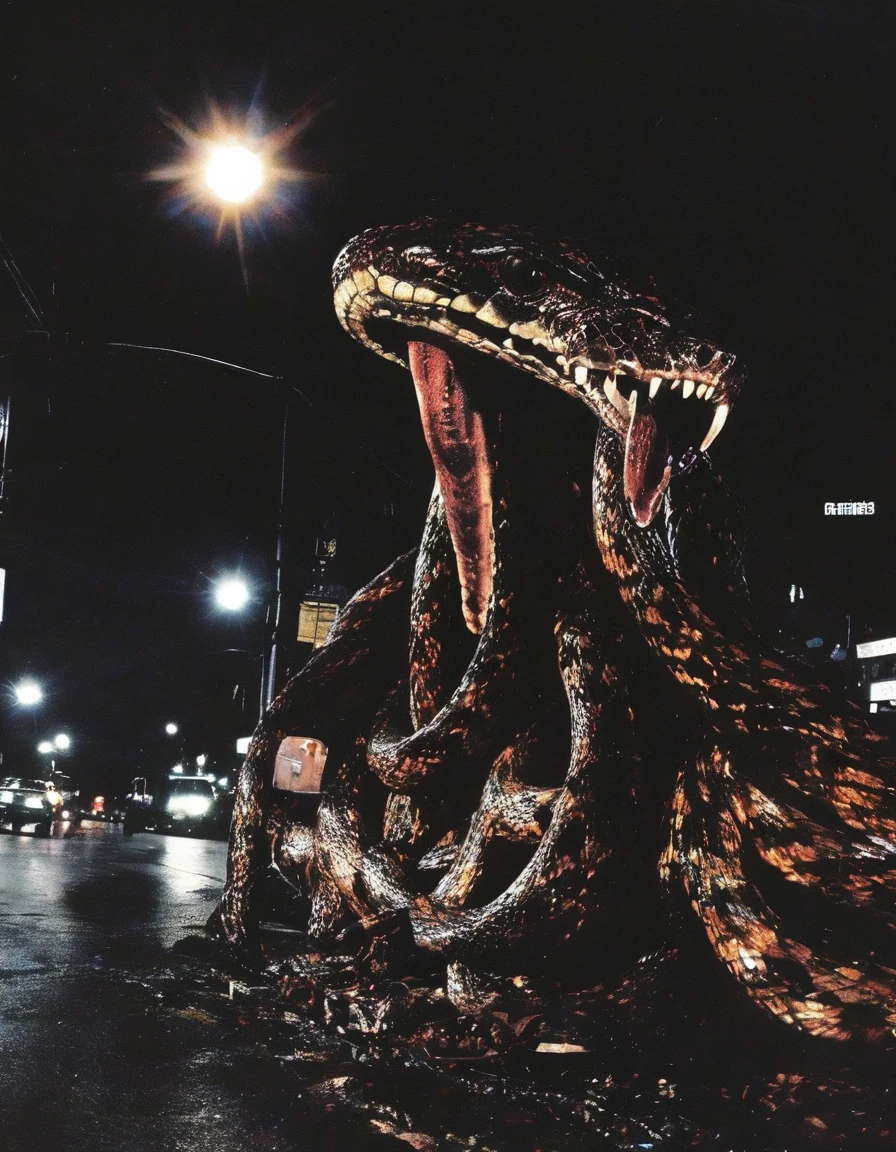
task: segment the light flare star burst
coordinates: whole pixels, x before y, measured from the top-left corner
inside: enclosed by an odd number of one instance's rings
[[[286,152],[308,124],[312,116],[306,111],[290,118],[285,124],[266,130],[261,126],[258,110],[254,107],[241,119],[226,116],[213,105],[203,122],[193,127],[166,113],[166,121],[179,142],[178,155],[169,163],[148,172],[149,179],[169,183],[171,204],[176,212],[191,211],[205,218],[216,219],[218,238],[231,228],[236,238],[245,279],[244,224],[249,221],[257,223],[284,215],[291,203],[290,191],[310,175],[287,163]]]

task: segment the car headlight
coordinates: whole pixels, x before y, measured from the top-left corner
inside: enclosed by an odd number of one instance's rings
[[[40,797],[27,796],[24,801],[24,807],[31,809],[43,809],[43,801]]]
[[[211,799],[194,796],[173,796],[168,801],[167,810],[189,816],[201,816],[206,814],[211,806]]]

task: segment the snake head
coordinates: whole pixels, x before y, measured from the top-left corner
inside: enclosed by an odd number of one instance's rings
[[[465,224],[456,228],[427,218],[411,224],[370,229],[351,240],[337,258],[334,269],[335,305],[339,321],[353,336],[379,354],[411,369],[417,389],[425,432],[445,499],[459,560],[466,553],[472,572],[488,565],[488,447],[465,376],[471,363],[505,365],[577,398],[618,435],[624,447],[624,494],[633,519],[643,527],[651,523],[676,472],[688,469],[698,452],[706,452],[723,428],[743,375],[734,355],[715,344],[688,312],[659,298],[652,286],[635,287],[604,257],[592,256],[567,241],[548,240],[522,229]],[[478,593],[469,605],[468,623],[477,631],[485,611]]]

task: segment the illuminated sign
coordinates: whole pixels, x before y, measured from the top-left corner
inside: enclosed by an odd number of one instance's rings
[[[301,642],[313,644],[315,648],[320,647],[328,637],[332,625],[339,611],[339,603],[310,599],[301,603],[297,639]]]
[[[871,642],[860,643],[856,645],[856,652],[857,658],[862,659],[878,657],[887,655],[896,654],[896,637],[892,637]]]
[[[824,513],[826,516],[833,515],[875,515],[875,501],[860,501],[858,502],[842,502],[838,503],[828,502],[824,504]]]
[[[885,680],[871,683],[868,687],[869,689],[868,699],[872,701],[892,700],[896,699],[896,680]]]

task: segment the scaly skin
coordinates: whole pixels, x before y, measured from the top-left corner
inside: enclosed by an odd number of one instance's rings
[[[458,962],[506,972],[526,954],[532,963],[580,932],[595,946],[595,965],[659,913],[651,895],[626,916],[626,899],[664,884],[684,891],[718,959],[761,1008],[797,1029],[825,1038],[879,1038],[896,1024],[894,857],[896,850],[896,776],[860,713],[762,643],[750,607],[731,502],[706,456],[744,381],[737,359],[704,337],[690,319],[571,246],[515,230],[424,221],[366,232],[348,244],[334,266],[336,312],[345,329],[375,352],[411,369],[437,484],[415,568],[381,578],[350,605],[325,647],[277,700],[255,739],[242,779],[219,928],[235,945],[253,942],[255,880],[273,859],[312,895],[311,934],[327,940],[355,920],[374,938],[387,918],[403,917],[417,947]],[[278,737],[290,733],[317,736],[331,747],[315,833],[299,833],[276,808],[269,781]],[[532,846],[520,872],[494,887],[493,846],[502,839]],[[589,494],[576,413],[598,434]],[[655,838],[665,799],[666,835]],[[401,649],[410,623],[410,660]]]

